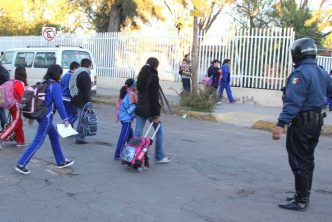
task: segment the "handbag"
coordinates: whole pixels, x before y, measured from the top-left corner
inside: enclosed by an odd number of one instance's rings
[[[204,86],[209,87],[213,84],[212,83],[213,79],[211,77],[205,76],[202,78],[202,82]]]

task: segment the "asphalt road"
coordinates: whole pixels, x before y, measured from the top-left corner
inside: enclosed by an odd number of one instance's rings
[[[114,106],[95,105],[100,121],[98,136],[89,138],[90,143],[86,145],[75,145],[73,138],[62,139],[61,143],[66,157],[75,159],[75,165],[71,168],[59,170],[55,166],[55,162],[48,139],[34,157],[28,166],[31,171],[31,175],[20,175],[14,171],[15,163],[24,149],[9,145],[4,150],[0,150],[0,222],[59,222],[74,222],[78,221],[109,222],[135,221],[182,222],[278,222],[288,221],[315,222],[332,222],[332,164],[332,137],[322,136],[316,152],[316,167],[310,204],[309,208],[304,212],[296,212],[279,209],[277,205],[293,190],[293,178],[288,165],[285,147],[285,136],[279,141],[272,141],[270,133],[223,123],[208,122],[174,116],[166,115],[162,117],[165,127],[165,149],[172,157],[171,164],[157,165],[152,160],[151,168],[143,173],[138,173],[113,160],[114,151],[121,124],[114,124]],[[27,142],[31,141],[36,129],[35,125],[31,127],[25,126]],[[153,158],[154,146],[149,154]]]

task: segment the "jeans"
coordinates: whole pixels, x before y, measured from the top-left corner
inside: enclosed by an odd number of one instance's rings
[[[77,119],[77,111],[76,107],[74,107],[71,103],[71,101],[69,101],[63,100],[64,105],[66,113],[68,117],[68,122],[73,126],[75,122]]]
[[[182,78],[183,88],[184,91],[189,92],[191,91],[190,78]]]
[[[46,137],[46,135],[48,135],[50,140],[53,153],[55,158],[58,165],[64,163],[65,161],[64,155],[63,155],[59,141],[59,135],[53,124],[52,119],[53,121],[53,114],[51,113],[42,118],[43,119],[38,120],[39,124],[37,132],[33,140],[29,146],[22,155],[21,157],[17,162],[18,165],[22,166],[26,166],[30,160],[43,143]]]
[[[83,113],[83,108],[77,108],[78,116],[78,122],[77,131],[79,131],[78,129],[79,123],[80,125],[81,118],[84,112]],[[79,141],[85,141],[85,135],[79,134],[76,135],[76,140]]]
[[[160,123],[160,127],[156,135],[155,141],[155,146],[156,150],[155,154],[155,158],[158,162],[158,160],[162,160],[165,156],[165,154],[163,148],[163,126],[161,122]],[[140,137],[143,135],[143,131],[145,124],[145,123],[148,118],[136,115],[136,126],[134,134],[134,136]],[[154,123],[153,126],[155,130],[158,126],[158,124]],[[149,119],[150,123],[151,121],[151,119]]]
[[[225,88],[226,90],[227,96],[228,98],[231,103],[235,101],[232,94],[231,87],[229,82],[221,81],[220,84],[220,95],[221,99],[223,96],[223,92]]]
[[[120,158],[122,151],[126,143],[133,135],[133,131],[131,126],[131,122],[121,122],[122,126],[120,134],[118,140],[117,147],[115,153],[114,158]]]
[[[0,118],[2,130],[3,130],[6,123],[7,123],[5,111],[3,108],[0,108]]]

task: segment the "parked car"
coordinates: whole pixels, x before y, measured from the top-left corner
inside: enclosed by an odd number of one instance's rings
[[[17,48],[11,49],[6,51],[0,63],[9,71],[11,76],[14,76],[15,67],[22,65],[26,67],[27,74],[29,86],[41,81],[46,72],[48,67],[53,64],[59,64],[63,69],[65,74],[69,69],[71,62],[75,61],[79,63],[82,59],[87,58],[91,60],[93,65],[91,71],[92,91],[96,93],[96,69],[94,65],[94,59],[90,51],[86,49],[79,47],[66,46],[46,47],[32,47],[28,46],[27,48]]]

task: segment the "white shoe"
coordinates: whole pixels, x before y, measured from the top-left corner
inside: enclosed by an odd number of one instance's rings
[[[172,160],[168,157],[164,157],[163,159],[155,161],[157,162],[155,163],[160,163],[158,164],[163,163],[168,163]]]
[[[222,101],[218,101],[220,102],[217,102],[217,106],[218,105],[222,104]]]
[[[16,144],[17,147],[24,147],[29,145],[25,143],[23,144]]]

